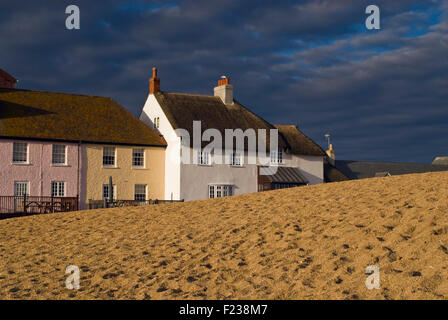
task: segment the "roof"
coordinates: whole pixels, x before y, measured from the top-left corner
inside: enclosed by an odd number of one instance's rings
[[[308,137],[299,130],[297,126],[293,125],[275,125],[275,126],[283,136],[287,142],[290,148],[290,152],[294,154],[316,156],[325,156],[325,151],[321,147]]]
[[[0,77],[6,79],[7,81],[14,82],[14,83],[17,82],[17,78],[16,80],[13,76],[1,69],[0,70]]]
[[[434,165],[448,165],[448,156],[443,156],[445,157],[436,157],[432,163]]]
[[[155,97],[171,125],[175,129],[184,129],[188,131],[191,137],[193,137],[193,121],[201,121],[201,128],[202,132],[213,128],[219,130],[223,137],[225,136],[225,129],[241,129],[244,131],[248,129],[266,129],[266,147],[268,151],[270,145],[269,132],[270,129],[275,129],[275,127],[236,101],[231,105],[225,105],[219,97],[204,95],[178,93],[156,92]],[[280,134],[278,143],[279,147],[287,148],[289,146]],[[202,147],[206,146],[210,142],[202,142]],[[191,146],[194,139],[190,138]],[[245,141],[245,148],[247,151],[247,144]]]
[[[338,169],[332,165],[326,160],[325,159],[324,166],[324,181],[327,182],[338,182],[350,180],[347,176]]]
[[[309,181],[305,178],[298,168],[292,167],[284,167],[282,166],[274,167],[260,167],[264,175],[273,183],[287,183],[304,184],[308,184]]]
[[[68,141],[150,146],[158,146],[165,147],[166,143],[164,139],[138,119],[123,107],[110,98],[93,96],[14,89],[0,89],[0,138],[17,138],[47,140],[61,140]]]
[[[336,168],[351,179],[373,178],[378,174],[387,172],[391,175],[398,175],[416,173],[421,173],[443,171],[448,171],[448,165],[417,164],[409,163],[380,162],[356,161],[340,160],[336,160],[335,163]]]

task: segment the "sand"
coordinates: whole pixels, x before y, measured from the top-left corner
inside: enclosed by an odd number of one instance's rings
[[[227,198],[134,208],[107,209],[16,218],[0,221],[0,298],[5,299],[448,299],[448,173],[428,173],[344,182],[251,194]],[[365,267],[376,264],[380,270],[380,288],[370,290],[365,287]],[[67,265],[77,265],[80,269],[80,290],[68,290],[65,286]]]

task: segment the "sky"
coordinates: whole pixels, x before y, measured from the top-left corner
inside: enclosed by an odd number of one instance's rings
[[[234,88],[235,99],[273,124],[293,124],[326,149],[327,145],[325,134],[329,134],[336,153],[336,159],[430,163],[435,156],[448,156],[448,0],[427,0],[423,1],[391,0],[242,1],[226,0],[159,1],[117,0],[100,1],[74,0],[0,1],[0,67],[20,80],[17,88],[107,96],[112,97],[138,117],[148,94],[148,83],[153,67],[157,66],[162,91],[211,94],[220,77],[226,74]],[[374,3],[380,8],[381,30],[369,30],[365,27],[366,7]],[[80,8],[80,30],[66,30],[66,6],[73,4]]]

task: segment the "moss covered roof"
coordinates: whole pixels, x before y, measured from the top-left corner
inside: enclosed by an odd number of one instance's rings
[[[166,143],[164,139],[138,119],[123,107],[110,98],[84,95],[12,89],[0,89],[0,137],[37,139],[44,140],[56,140],[133,145],[152,146],[166,147]]]

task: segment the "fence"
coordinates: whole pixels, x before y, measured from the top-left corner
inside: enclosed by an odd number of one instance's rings
[[[169,203],[180,202],[184,202],[184,200],[160,200],[157,199],[153,200],[147,200],[143,201],[137,200],[113,200],[112,202],[108,202],[108,200],[89,200],[88,205],[88,209],[112,208],[117,207],[143,206],[158,204]]]
[[[76,211],[78,210],[78,197],[56,197],[34,196],[29,196],[25,195],[23,196],[0,196],[0,219],[11,217],[59,212]]]

